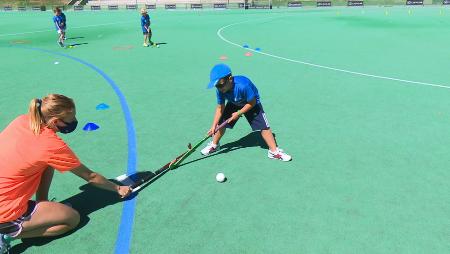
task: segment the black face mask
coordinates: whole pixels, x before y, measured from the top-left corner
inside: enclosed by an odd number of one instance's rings
[[[79,121],[75,120],[69,123],[65,122],[61,120],[66,126],[62,127],[61,126],[57,126],[58,129],[61,133],[66,134],[73,132],[76,129],[78,122]]]

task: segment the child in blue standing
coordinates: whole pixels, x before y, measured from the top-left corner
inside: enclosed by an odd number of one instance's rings
[[[58,34],[58,39],[57,43],[62,47],[64,47],[65,31],[66,27],[65,20],[61,14],[62,12],[60,8],[55,8],[54,10],[55,16],[53,17],[53,21]]]
[[[208,85],[208,89],[216,87],[217,105],[212,125],[208,132],[208,136],[214,134],[212,140],[201,152],[205,156],[215,152],[220,149],[219,141],[225,133],[225,128],[214,133],[216,126],[228,120],[227,128],[232,128],[240,117],[244,115],[249,123],[253,131],[260,131],[263,139],[269,147],[268,154],[268,158],[286,161],[291,161],[292,157],[279,148],[278,148],[261,103],[259,94],[255,85],[246,76],[232,76],[230,67],[224,64],[217,64],[212,69],[210,73],[210,82]]]
[[[154,46],[155,45],[151,40],[152,32],[150,26],[150,18],[147,12],[146,8],[142,8],[141,11],[141,26],[144,37],[144,41],[143,46],[145,47],[149,47],[150,45]]]

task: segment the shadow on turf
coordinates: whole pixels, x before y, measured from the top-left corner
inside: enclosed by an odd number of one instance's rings
[[[222,145],[220,149],[217,153],[194,160],[184,163],[182,163],[179,167],[192,163],[202,160],[206,159],[226,153],[239,149],[252,147],[256,147],[258,146],[264,149],[268,149],[268,147],[261,135],[260,131],[253,131],[240,139],[226,144]],[[273,133],[275,140],[276,142],[276,135],[277,134]]]
[[[90,219],[89,214],[106,207],[124,201],[115,193],[100,189],[88,184],[87,184],[80,187],[81,192],[73,196],[61,201],[61,203],[70,203],[71,206],[80,213],[80,222],[78,226],[73,230],[65,234],[56,237],[52,237],[44,238],[45,237],[35,238],[22,239],[21,238],[22,242],[12,247],[10,254],[20,253],[24,253],[29,247],[34,246],[41,246],[49,243],[57,239],[67,236],[84,227],[88,223]]]
[[[77,37],[69,37],[65,39],[67,40],[81,39],[83,39],[86,37],[79,36]]]
[[[74,44],[70,44],[67,46],[72,46],[73,47],[83,45],[89,44],[87,43],[72,43]]]
[[[156,45],[165,45],[169,43],[163,42],[155,42]]]

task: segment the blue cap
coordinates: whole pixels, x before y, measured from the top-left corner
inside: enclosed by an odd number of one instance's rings
[[[211,69],[210,76],[210,81],[207,87],[207,89],[213,88],[217,83],[220,79],[231,74],[231,70],[230,67],[225,64],[221,63],[222,64],[217,64]]]

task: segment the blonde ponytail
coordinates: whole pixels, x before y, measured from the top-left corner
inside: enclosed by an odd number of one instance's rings
[[[63,95],[55,94],[50,94],[42,99],[35,99],[31,100],[29,105],[30,127],[35,135],[39,135],[41,130],[42,124],[44,124],[53,117],[60,119],[62,119],[69,114],[75,112],[75,105],[72,99]]]
[[[30,126],[31,129],[35,135],[39,135],[41,127],[41,126],[43,122],[42,116],[40,112],[40,108],[42,103],[42,100],[38,99],[32,99],[30,102],[29,106]]]

